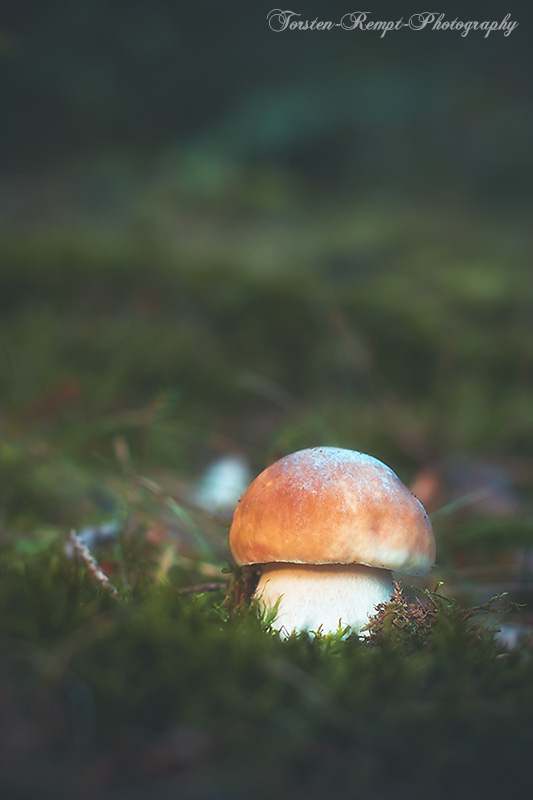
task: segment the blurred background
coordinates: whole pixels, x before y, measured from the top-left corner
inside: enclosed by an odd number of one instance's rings
[[[369,31],[271,31],[266,20],[273,3],[202,0],[193,3],[129,0],[53,0],[1,5],[0,64],[2,98],[0,208],[0,519],[2,536],[17,552],[34,553],[71,530],[125,532],[155,545],[177,541],[181,559],[203,558],[206,573],[225,558],[232,508],[250,479],[276,458],[299,448],[329,444],[365,451],[387,462],[423,501],[431,514],[438,542],[437,572],[452,593],[480,600],[507,589],[514,600],[529,603],[533,582],[531,478],[533,474],[531,212],[533,107],[530,94],[532,10],[502,3],[443,4],[447,20],[503,20],[507,13],[520,24],[510,35],[403,29],[385,36]],[[304,19],[337,20],[354,9],[344,2],[302,2],[291,8]],[[397,19],[422,10],[412,4],[367,2],[373,19]]]

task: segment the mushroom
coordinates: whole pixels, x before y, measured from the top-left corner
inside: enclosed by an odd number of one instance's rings
[[[273,627],[285,635],[300,631],[331,633],[347,626],[358,634],[378,604],[389,600],[394,591],[391,570],[423,577],[428,574],[435,561],[435,543],[430,521],[422,505],[388,466],[367,454],[334,447],[319,447],[299,451],[278,460],[261,473],[247,489],[235,512],[230,533],[230,546],[237,565],[264,564],[263,572],[254,596],[264,609],[278,608]]]

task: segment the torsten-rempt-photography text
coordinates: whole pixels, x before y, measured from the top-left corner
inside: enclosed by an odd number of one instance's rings
[[[395,20],[381,20],[373,18],[372,11],[357,11],[344,14],[339,21],[312,19],[302,19],[302,14],[291,10],[272,9],[267,16],[269,26],[273,32],[296,31],[327,31],[339,28],[346,31],[362,31],[378,32],[382,39],[386,34],[406,28],[416,31],[448,31],[457,33],[464,38],[472,31],[483,32],[486,39],[491,33],[502,33],[506,38],[520,24],[508,13],[501,20],[463,20],[447,17],[445,13],[425,11],[413,14],[407,18],[401,17]]]

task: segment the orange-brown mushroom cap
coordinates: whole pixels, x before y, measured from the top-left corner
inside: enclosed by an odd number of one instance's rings
[[[230,546],[237,564],[281,562],[304,564],[359,564],[416,575],[427,575],[435,561],[435,543],[431,523],[422,505],[389,467],[371,456],[350,450],[330,447],[318,447],[293,453],[272,464],[253,481],[242,498],[235,512],[230,533]]]

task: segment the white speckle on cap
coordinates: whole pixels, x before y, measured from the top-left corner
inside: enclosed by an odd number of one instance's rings
[[[405,488],[394,471],[378,459],[363,453],[335,447],[319,447],[299,451],[281,460],[282,465],[287,471],[287,482],[291,487],[307,494],[318,494],[330,481],[339,485],[339,479],[343,479],[348,490],[345,496],[352,495],[355,504],[364,492],[370,490],[374,496],[385,495],[390,496],[396,493],[405,493]],[[357,473],[349,469],[341,472],[343,466],[360,467]],[[305,471],[293,468],[305,464]]]

